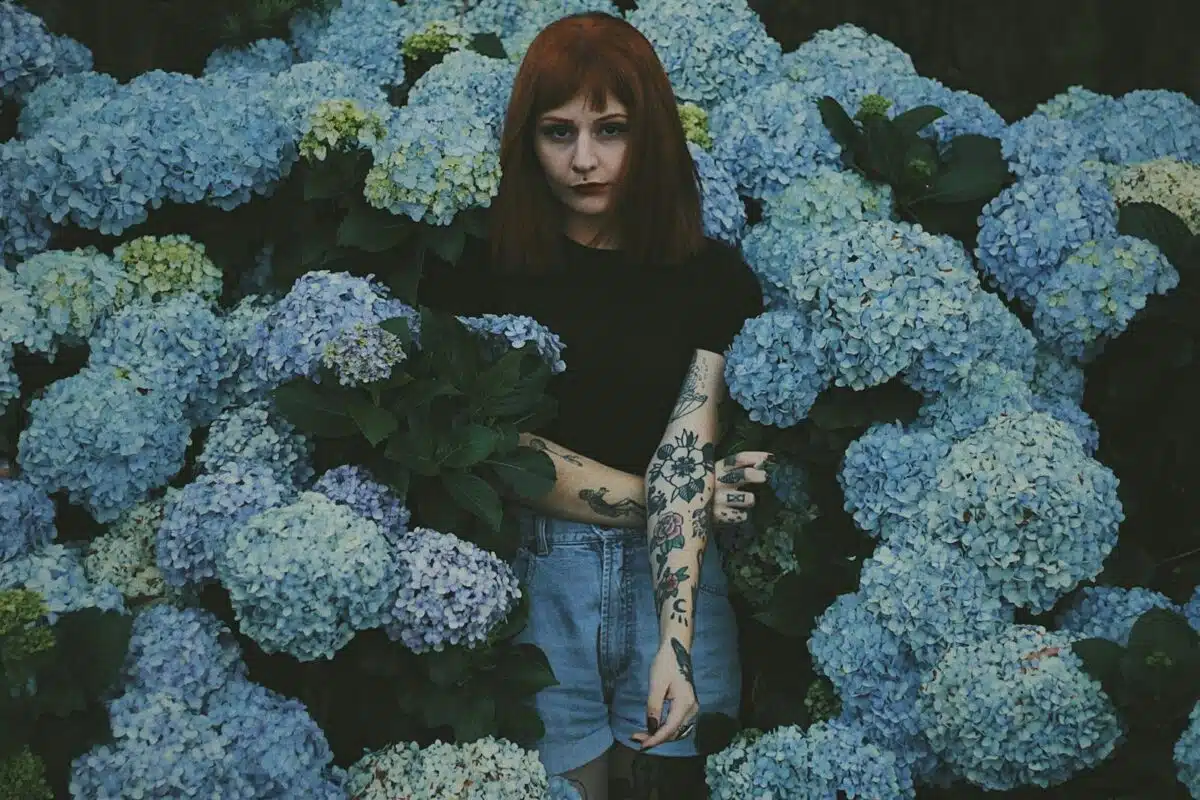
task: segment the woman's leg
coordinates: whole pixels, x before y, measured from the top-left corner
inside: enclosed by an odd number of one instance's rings
[[[609,764],[610,750],[587,764],[562,774],[580,793],[581,800],[608,800]]]

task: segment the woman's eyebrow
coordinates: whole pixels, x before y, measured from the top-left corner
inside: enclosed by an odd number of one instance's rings
[[[541,122],[554,122],[571,124],[575,124],[575,120],[549,115],[541,117]],[[616,112],[599,117],[594,120],[596,122],[602,122],[616,118],[625,117],[626,113]]]

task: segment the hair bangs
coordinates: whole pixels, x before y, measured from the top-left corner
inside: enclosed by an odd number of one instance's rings
[[[570,46],[553,52],[544,67],[538,72],[534,90],[532,111],[538,115],[567,104],[580,95],[584,95],[590,108],[598,112],[605,108],[609,98],[615,98],[633,113],[636,100],[629,76],[630,65],[611,49],[600,48],[590,41],[573,41]]]

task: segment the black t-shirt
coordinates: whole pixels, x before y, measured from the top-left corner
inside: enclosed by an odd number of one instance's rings
[[[513,314],[530,316],[558,335],[566,346],[563,353],[567,371],[551,378],[549,390],[559,404],[556,418],[535,433],[611,467],[637,475],[643,474],[664,431],[695,349],[723,354],[746,320],[763,312],[761,286],[736,249],[710,238],[701,252],[681,265],[648,267],[629,263],[621,251],[590,248],[566,238],[564,265],[543,276],[498,275],[488,270],[486,243],[472,239],[456,267],[435,263],[427,267],[418,292],[420,304],[459,315]]]

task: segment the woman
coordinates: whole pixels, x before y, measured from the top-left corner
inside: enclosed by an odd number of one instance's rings
[[[765,482],[764,453],[740,453],[718,466],[713,463],[718,404],[725,393],[722,355],[745,320],[762,312],[760,286],[735,250],[703,236],[699,186],[668,79],[649,42],[628,23],[593,12],[564,18],[544,29],[530,46],[516,78],[501,141],[502,180],[491,213],[487,253],[469,249],[455,269],[431,270],[421,285],[421,303],[460,314],[505,313],[530,315],[563,338],[568,369],[550,383],[559,411],[552,424],[522,434],[523,443],[547,452],[558,471],[555,488],[522,515],[523,542],[514,567],[532,595],[530,621],[521,638],[544,650],[560,684],[538,693],[536,704],[547,729],[538,751],[549,772],[566,776],[589,800],[606,799],[610,752],[618,772],[640,748],[665,756],[695,756],[694,722],[701,709],[738,716],[740,686],[736,625],[717,549],[706,545],[711,522],[743,522],[754,499],[745,486]]]

